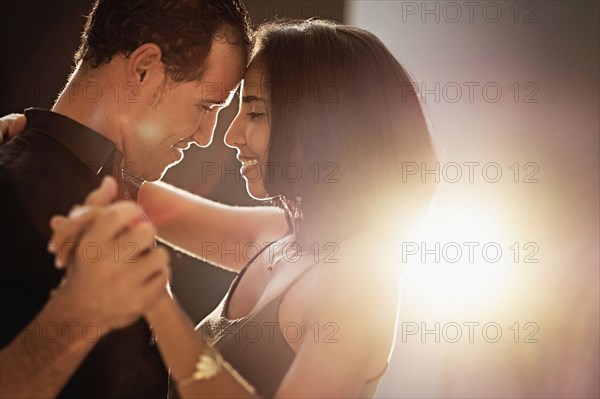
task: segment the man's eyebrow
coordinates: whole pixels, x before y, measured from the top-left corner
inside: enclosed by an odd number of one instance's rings
[[[215,99],[205,99],[203,102],[218,106],[223,106],[227,104],[227,100]]]
[[[261,102],[265,102],[264,98],[257,96],[250,95],[248,96],[243,96],[242,98],[242,102],[245,103]]]

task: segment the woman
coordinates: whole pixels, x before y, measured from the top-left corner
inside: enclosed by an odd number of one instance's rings
[[[435,155],[422,110],[406,72],[376,37],[361,29],[319,21],[273,23],[259,28],[255,52],[243,83],[240,110],[224,139],[228,145],[236,149],[249,195],[257,199],[274,201],[285,213],[287,223],[282,223],[281,213],[266,209],[256,212],[220,205],[156,184],[143,184],[138,200],[164,240],[220,266],[240,272],[223,301],[194,331],[193,325],[167,293],[146,316],[154,331],[162,354],[181,397],[372,397],[387,365],[394,339],[399,296],[399,259],[395,259],[396,243],[405,237],[430,198],[433,189],[429,184],[404,179],[405,165],[434,162]],[[53,220],[57,245],[82,232],[84,218],[93,223],[92,211],[82,215]],[[105,196],[112,189],[106,185],[91,197]],[[226,256],[234,247],[240,256]]]

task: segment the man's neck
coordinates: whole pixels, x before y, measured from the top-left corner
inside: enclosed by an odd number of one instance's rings
[[[65,116],[97,132],[112,141],[121,152],[123,149],[120,131],[118,127],[118,115],[115,115],[110,103],[107,98],[111,92],[109,87],[101,83],[102,79],[89,79],[82,77],[79,68],[78,68],[71,77],[65,88],[59,96],[51,110]]]

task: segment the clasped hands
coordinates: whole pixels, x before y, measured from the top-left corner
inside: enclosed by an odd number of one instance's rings
[[[113,178],[106,177],[98,189],[90,193],[82,205],[74,207],[68,216],[54,216],[50,223],[53,233],[48,245],[48,251],[55,255],[56,268],[66,268],[66,279],[59,291],[77,303],[78,316],[88,321],[98,323],[104,332],[129,325],[151,310],[159,300],[169,296],[167,285],[170,274],[168,252],[163,248],[157,248],[154,242],[156,231],[152,223],[146,220],[143,210],[133,201],[115,201],[118,186]]]
[[[24,131],[27,121],[23,114],[15,114],[13,113],[0,118],[0,145],[19,135]]]

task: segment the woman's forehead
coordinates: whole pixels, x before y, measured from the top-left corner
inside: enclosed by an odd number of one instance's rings
[[[256,62],[252,62],[247,69],[243,81],[243,96],[264,97],[264,89],[266,78],[264,68],[257,63]]]

